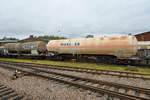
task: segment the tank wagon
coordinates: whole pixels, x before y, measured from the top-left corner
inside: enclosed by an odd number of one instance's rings
[[[138,49],[137,40],[135,36],[119,36],[115,37],[107,37],[95,38],[91,38],[73,39],[56,40],[50,41],[47,45],[47,49],[49,57],[50,56],[61,56],[59,57],[68,56],[70,55],[82,57],[83,56],[94,56],[100,59],[100,61],[104,61],[102,60],[108,61],[108,60],[112,62],[113,60],[113,62],[117,59],[129,59],[136,55]]]
[[[138,51],[136,55],[137,59],[133,61],[134,64],[141,65],[150,65],[150,41],[138,41]]]
[[[46,52],[46,43],[42,41],[36,41],[32,42],[20,43],[8,43],[4,45],[4,47],[7,51],[8,49],[8,54],[19,54],[17,55],[25,54],[38,55],[47,53]]]
[[[19,53],[28,54],[32,53],[33,54],[42,54],[43,52],[43,55],[46,51],[46,43],[42,41],[34,41],[36,42],[31,42],[21,43],[18,45],[17,46],[17,51],[18,49]]]
[[[0,56],[3,56],[5,52],[4,46],[0,46]]]
[[[138,54],[137,52],[138,57],[143,58],[145,58],[150,59],[150,41],[139,41],[138,44]]]
[[[20,43],[8,43],[4,45],[4,48],[10,53],[17,53],[17,47],[16,46]]]

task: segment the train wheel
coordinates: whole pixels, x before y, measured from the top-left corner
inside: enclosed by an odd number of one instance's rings
[[[58,56],[58,60],[63,61],[64,61],[64,60],[63,56]]]
[[[116,64],[117,62],[117,58],[112,56],[102,56],[100,57],[101,56],[97,57],[97,62],[103,63],[106,64]]]

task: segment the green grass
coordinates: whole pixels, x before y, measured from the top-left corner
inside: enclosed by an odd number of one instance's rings
[[[124,71],[126,71],[126,72],[128,71],[124,70],[125,68],[125,66],[113,65],[102,65],[90,63],[79,63],[81,62],[72,63],[71,61],[69,62],[53,61],[47,60],[33,60],[19,59],[12,59],[8,58],[10,59],[6,58],[0,58],[1,61],[7,61],[22,62],[31,63],[44,64],[55,65],[64,66],[79,67],[94,68],[108,70]],[[143,67],[137,67],[139,73],[149,73],[150,75],[150,68],[146,67],[142,68]]]

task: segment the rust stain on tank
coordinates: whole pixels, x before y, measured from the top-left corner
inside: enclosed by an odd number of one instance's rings
[[[109,40],[116,40],[120,38],[114,37],[110,37]]]
[[[104,40],[103,36],[102,38],[99,39]]]
[[[127,39],[127,36],[121,36],[120,39],[125,40],[123,39]]]

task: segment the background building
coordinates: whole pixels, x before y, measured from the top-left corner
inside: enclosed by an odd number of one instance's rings
[[[148,32],[146,32],[135,35],[138,41],[150,41],[150,31]]]
[[[24,39],[19,41],[20,42],[24,43],[22,42],[28,42],[39,41],[43,41],[48,42],[45,40],[43,40],[33,36],[34,35],[30,35],[29,38]]]

